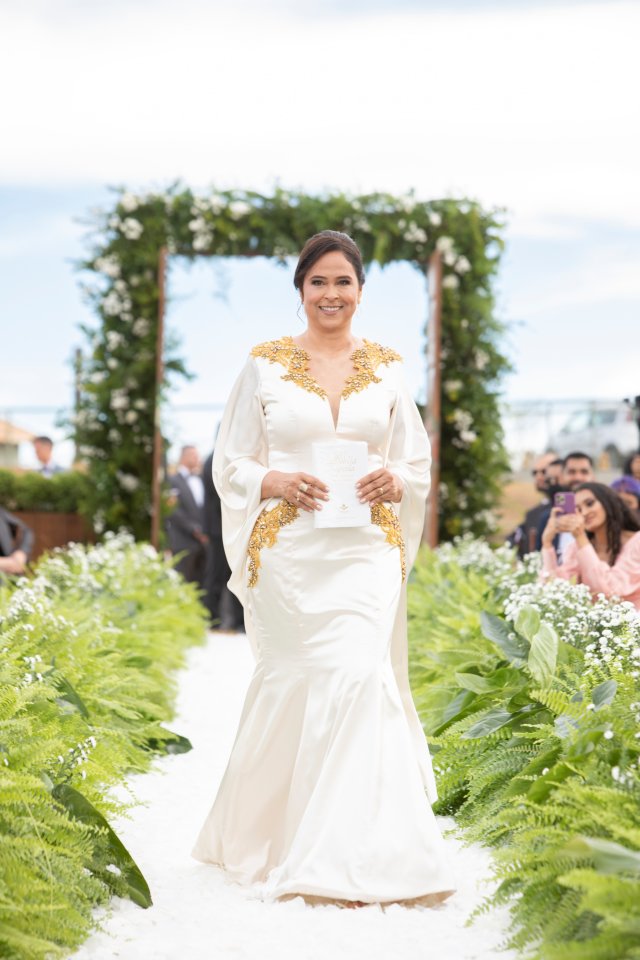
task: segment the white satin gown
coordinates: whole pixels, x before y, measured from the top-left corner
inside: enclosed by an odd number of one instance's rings
[[[307,372],[308,355],[288,337],[255,347],[230,396],[216,446],[212,473],[222,502],[224,544],[232,571],[229,587],[242,599],[256,663],[231,756],[212,808],[198,836],[192,856],[223,867],[230,879],[256,885],[265,899],[291,895],[363,902],[388,902],[447,896],[455,888],[446,852],[431,808],[436,792],[427,745],[412,699],[407,676],[406,579],[421,537],[430,466],[429,443],[415,404],[405,386],[399,355],[367,340],[353,355],[354,374],[344,385],[336,427],[326,393]],[[311,442],[339,438],[367,441],[370,470],[385,465],[405,483],[401,503],[375,506],[367,527],[314,529],[313,515],[282,499],[261,500],[261,483],[268,470],[312,472]]]

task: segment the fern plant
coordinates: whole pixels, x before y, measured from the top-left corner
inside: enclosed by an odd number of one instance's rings
[[[639,799],[640,709],[640,619],[631,606],[601,599],[594,605],[582,587],[538,583],[535,563],[520,564],[502,547],[494,557],[486,546],[467,539],[420,557],[409,590],[411,680],[416,700],[432,748],[439,793],[438,812],[454,813],[467,839],[493,845],[496,891],[479,910],[507,902],[513,915],[508,945],[537,960],[571,960],[575,957],[640,958],[638,907],[640,900],[640,803]],[[614,844],[617,854],[606,859],[599,844]]]
[[[92,909],[115,893],[148,907],[152,898],[143,876],[144,866],[135,863],[108,824],[134,802],[117,800],[111,790],[128,772],[146,770],[159,751],[188,749],[188,743],[163,725],[171,717],[176,686],[171,674],[183,663],[186,648],[204,639],[206,617],[195,592],[150,547],[134,543],[129,537],[108,537],[100,547],[85,548],[77,545],[42,558],[31,577],[0,588],[0,955],[8,960],[42,960],[64,956],[83,941],[94,924]]]

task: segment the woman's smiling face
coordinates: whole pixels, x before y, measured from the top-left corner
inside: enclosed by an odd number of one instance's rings
[[[589,490],[581,490],[576,493],[576,509],[583,517],[585,528],[588,532],[593,533],[604,524],[606,524],[607,519],[605,510],[603,506],[593,493]]]
[[[302,301],[310,324],[318,326],[327,331],[349,326],[361,297],[361,292],[353,266],[340,251],[330,251],[319,258],[311,267],[305,276],[302,291]]]

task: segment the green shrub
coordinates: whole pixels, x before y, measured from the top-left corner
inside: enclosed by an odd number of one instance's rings
[[[44,557],[36,564],[33,578],[2,587],[0,597],[0,955],[7,960],[39,960],[64,956],[84,940],[93,925],[92,908],[117,893],[147,907],[152,899],[142,873],[108,825],[108,821],[128,807],[109,792],[129,772],[147,770],[157,752],[187,750],[190,744],[163,726],[172,713],[176,684],[173,674],[183,663],[186,647],[203,641],[206,618],[193,586],[186,584],[148,545],[134,544],[129,538],[110,536],[100,547],[75,546]]]
[[[518,565],[507,548],[493,552],[473,540],[420,556],[409,592],[411,677],[416,702],[432,747],[439,792],[437,812],[454,814],[469,840],[493,844],[497,890],[482,909],[504,902],[511,906],[513,924],[508,944],[539,960],[572,960],[576,958],[636,958],[640,956],[640,772],[640,618],[631,605],[601,599],[593,605],[587,588],[558,580],[539,584],[534,561]]]
[[[77,471],[66,471],[47,478],[36,472],[17,474],[7,470],[0,470],[0,504],[9,510],[57,512],[87,514],[86,505],[90,488],[90,480],[86,475]]]

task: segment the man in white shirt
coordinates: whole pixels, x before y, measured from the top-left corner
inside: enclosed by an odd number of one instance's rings
[[[184,554],[175,566],[188,582],[195,582],[203,587],[209,540],[204,531],[204,488],[201,472],[201,463],[199,454],[194,445],[186,445],[182,448],[176,473],[170,478],[172,493],[176,499],[176,506],[167,521],[167,530],[170,548],[173,554],[180,553]]]
[[[46,436],[38,436],[33,441],[34,450],[40,465],[35,469],[43,476],[49,478],[58,473],[63,472],[63,468],[53,462],[53,443],[50,437]]]

